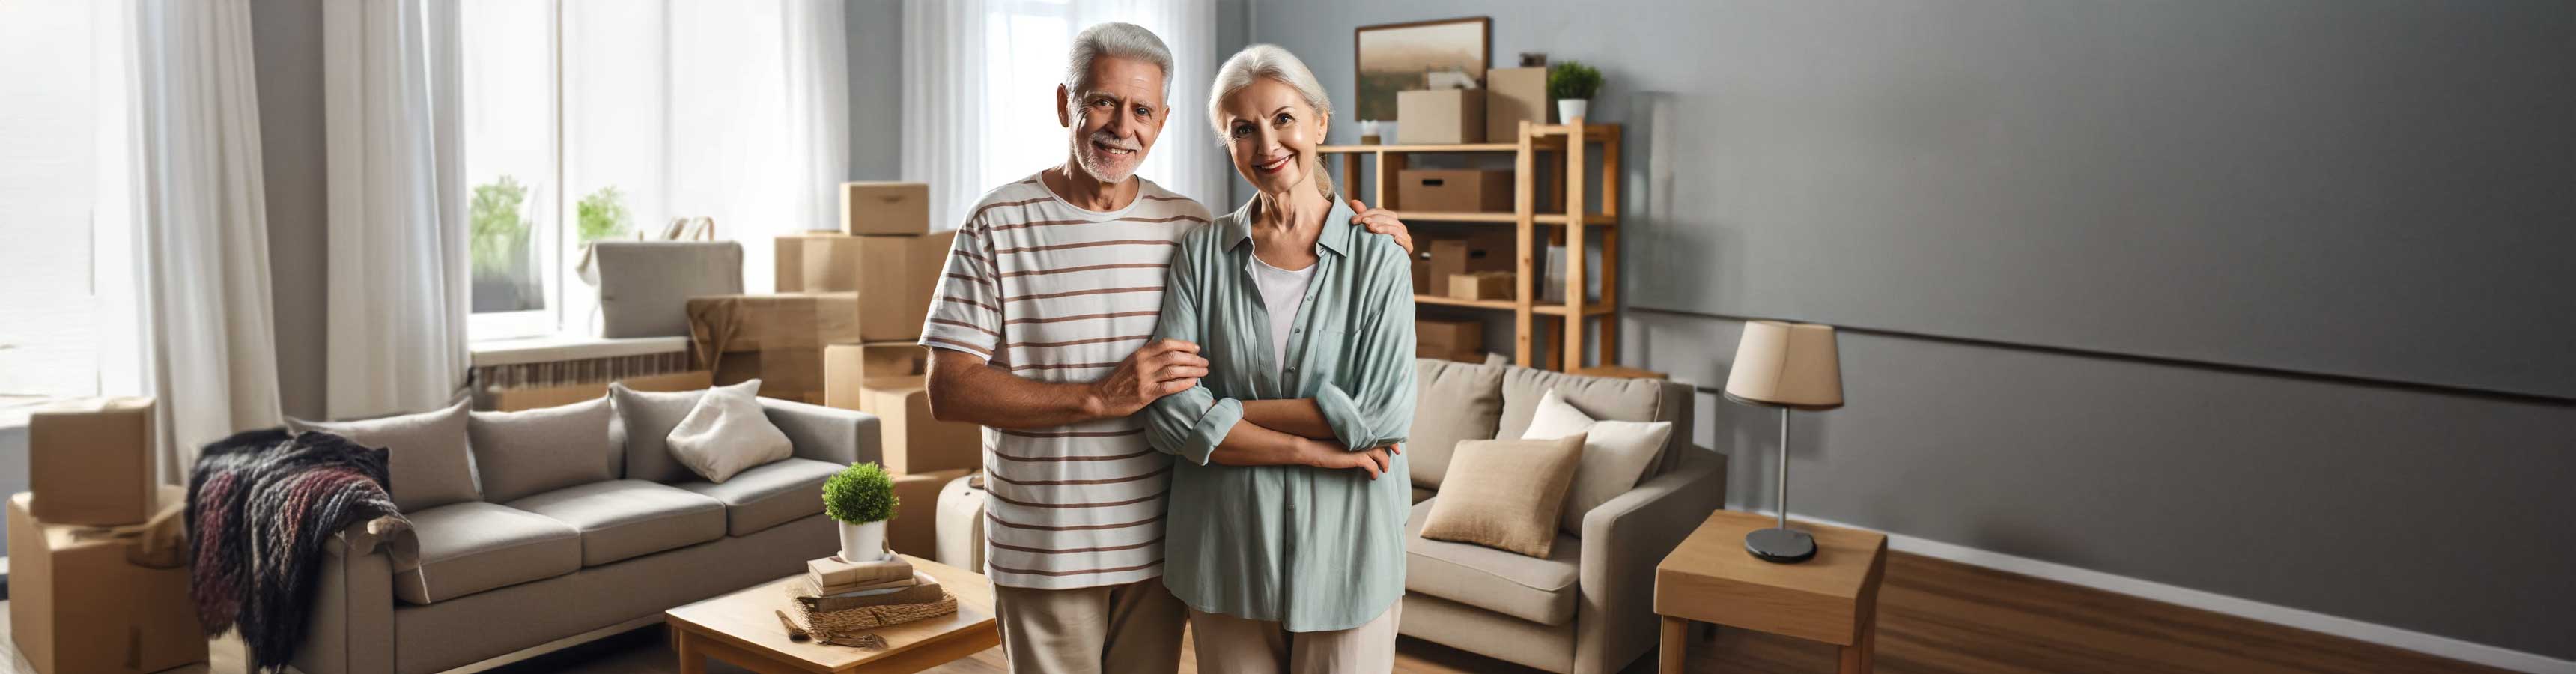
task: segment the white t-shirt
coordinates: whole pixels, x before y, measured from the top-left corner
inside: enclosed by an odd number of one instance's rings
[[[1253,279],[1261,295],[1268,314],[1275,376],[1284,367],[1293,323],[1319,264],[1311,264],[1300,270],[1283,270],[1268,264],[1255,256]]]

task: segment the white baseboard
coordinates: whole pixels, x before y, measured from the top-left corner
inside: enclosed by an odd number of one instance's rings
[[[2561,659],[2245,599],[1888,532],[1879,532],[1888,536],[1890,549],[1944,560],[1993,569],[2368,642],[2469,662],[2536,674],[2576,674],[2576,661]],[[1877,532],[1873,528],[1830,520],[1793,515],[1792,520]],[[1776,517],[1776,512],[1768,509],[1755,512]]]

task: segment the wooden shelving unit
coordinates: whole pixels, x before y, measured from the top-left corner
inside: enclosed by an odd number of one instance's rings
[[[1372,204],[1397,211],[1407,223],[1470,223],[1514,225],[1517,253],[1514,267],[1516,296],[1513,300],[1461,300],[1416,294],[1415,303],[1511,312],[1514,317],[1514,361],[1521,366],[1570,371],[1585,367],[1586,325],[1599,318],[1598,364],[1617,363],[1617,296],[1619,281],[1618,205],[1620,201],[1621,126],[1614,124],[1589,124],[1578,118],[1567,124],[1522,123],[1518,137],[1510,142],[1422,145],[1327,145],[1319,151],[1342,156],[1341,193],[1374,197]],[[1476,153],[1508,154],[1514,156],[1514,211],[1507,213],[1453,213],[1408,211],[1395,200],[1394,180],[1416,154],[1470,154]],[[1542,233],[1549,244],[1565,246],[1564,300],[1552,304],[1538,301],[1544,272],[1534,264]],[[1601,298],[1587,302],[1589,234],[1597,229],[1601,236]],[[1594,179],[1585,168],[1591,151],[1599,151],[1600,210],[1586,209],[1585,192]],[[1548,165],[1546,194],[1553,194],[1559,212],[1540,212],[1540,167]],[[1363,191],[1358,184],[1363,157],[1374,160],[1371,189]],[[1542,354],[1533,342],[1543,318],[1553,333]]]

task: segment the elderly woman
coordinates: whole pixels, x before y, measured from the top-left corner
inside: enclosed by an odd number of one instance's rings
[[[1409,255],[1392,239],[1349,224],[1393,219],[1393,214],[1338,203],[1317,151],[1333,111],[1318,81],[1296,57],[1273,45],[1255,45],[1229,58],[1215,80],[1209,115],[1238,172],[1259,192],[1241,208],[1182,238],[1171,262],[1158,337],[1197,343],[1210,365],[1198,387],[1160,399],[1149,408],[1149,439],[1156,448],[1179,456],[1170,484],[1164,583],[1189,609],[1201,672],[1385,672],[1391,670],[1404,574],[1404,528],[1411,499],[1407,465],[1394,444],[1404,439],[1415,409],[1413,307]]]

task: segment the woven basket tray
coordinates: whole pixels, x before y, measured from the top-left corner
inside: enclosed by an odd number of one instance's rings
[[[860,631],[897,625],[951,614],[958,610],[957,601],[953,594],[943,594],[942,598],[934,602],[863,607],[836,611],[815,611],[804,608],[802,603],[798,603],[799,611],[805,620],[807,629],[819,637],[853,636]]]

